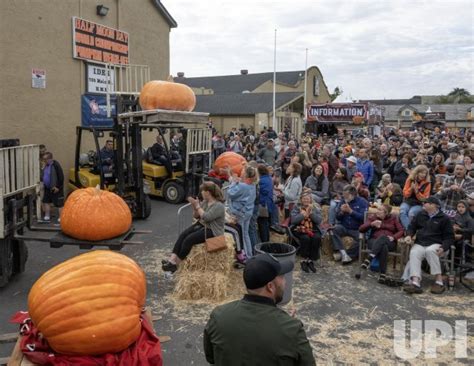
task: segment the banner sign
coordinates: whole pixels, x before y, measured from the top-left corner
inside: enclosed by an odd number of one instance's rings
[[[107,109],[106,96],[102,95],[92,94],[83,94],[81,100],[81,107],[82,121],[81,125],[84,127],[112,127],[114,123],[113,118],[107,118]],[[111,115],[114,116],[116,115],[116,98],[111,96]]]
[[[361,119],[365,120],[367,118],[368,106],[362,103],[335,103],[333,104],[312,104],[308,106],[308,110],[307,117],[308,121],[319,122],[347,122]]]
[[[129,37],[128,33],[79,18],[73,16],[72,20],[73,34],[73,57],[79,59],[88,60],[106,63],[125,64],[129,64]]]
[[[106,67],[87,63],[87,72],[86,89],[87,93],[97,93],[106,94],[107,90],[107,84],[111,85],[110,86],[110,90],[113,91],[115,90],[115,74],[113,69],[107,69]]]

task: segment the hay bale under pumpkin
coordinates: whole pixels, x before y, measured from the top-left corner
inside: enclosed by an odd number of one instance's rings
[[[235,253],[233,235],[226,234],[227,249],[213,253],[206,252],[205,245],[195,245],[186,259],[181,264],[176,274],[176,282],[173,296],[178,300],[197,301],[213,303],[217,302],[228,301],[232,299],[241,297],[245,292],[242,276],[242,271],[238,271],[233,268]]]

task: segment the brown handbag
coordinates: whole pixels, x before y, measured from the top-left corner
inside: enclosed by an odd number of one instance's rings
[[[216,237],[207,238],[207,227],[205,227],[205,248],[208,253],[218,252],[227,248],[227,245],[225,235],[221,235]]]

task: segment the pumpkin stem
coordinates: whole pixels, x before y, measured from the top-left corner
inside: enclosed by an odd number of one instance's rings
[[[169,75],[167,79],[168,82],[174,82],[174,79],[172,75]]]
[[[100,194],[100,185],[98,185],[100,184],[96,185],[95,190],[95,194],[98,195]]]

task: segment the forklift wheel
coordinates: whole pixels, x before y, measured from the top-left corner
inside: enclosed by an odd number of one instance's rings
[[[14,262],[14,255],[12,245],[14,241],[10,238],[0,239],[0,287],[4,287],[9,281],[13,274]]]
[[[144,202],[145,206],[145,210],[144,219],[148,218],[150,216],[152,208],[151,207],[151,199],[149,195],[145,195],[145,200]]]
[[[185,191],[183,186],[177,182],[175,181],[170,181],[165,184],[163,191],[163,196],[167,202],[174,204],[180,203],[184,200],[185,196]]]

